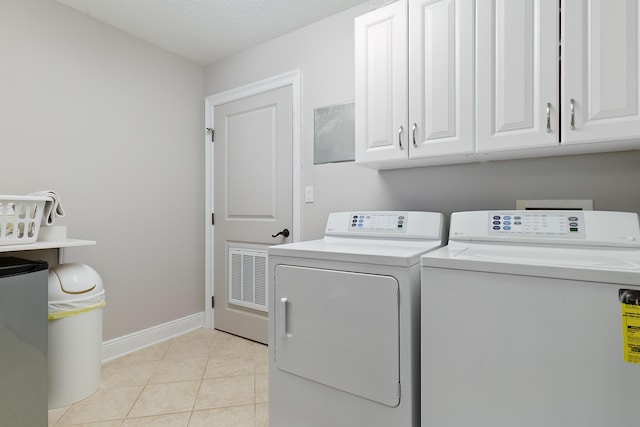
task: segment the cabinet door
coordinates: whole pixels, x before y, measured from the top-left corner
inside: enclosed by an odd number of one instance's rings
[[[417,158],[451,154],[471,153],[475,150],[473,130],[474,106],[473,102],[474,84],[474,2],[467,0],[409,0],[409,116],[410,158]]]
[[[581,1],[563,1],[563,65],[562,84],[563,88],[562,107],[563,111],[562,142],[567,144],[597,140],[610,140],[640,136],[640,93],[638,61],[639,57],[639,9],[637,0],[587,0]]]
[[[539,1],[523,0],[477,0],[477,148],[479,152],[550,146],[557,145],[559,141],[558,117],[559,113],[559,66],[558,62],[559,16],[557,2],[546,0]]]
[[[407,119],[408,115],[407,98],[407,66],[407,5],[405,1],[398,1],[359,17],[355,21],[355,114],[356,162],[361,163],[403,159],[407,159]]]

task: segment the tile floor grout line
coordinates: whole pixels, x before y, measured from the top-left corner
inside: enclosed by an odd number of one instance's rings
[[[196,396],[192,405],[191,411],[189,419],[191,419],[192,416],[194,411],[195,411],[195,406],[197,402],[198,397],[202,388],[202,384],[204,380],[204,378],[203,378],[200,381],[200,382]],[[204,372],[207,372],[205,367],[205,371],[203,371],[203,377],[204,377]]]
[[[136,398],[133,402],[125,415],[123,422],[121,423],[122,425],[127,418],[128,418],[131,413],[131,412],[135,406],[135,405],[139,400],[142,394],[146,387],[146,383],[141,389]]]
[[[142,394],[146,388],[148,386],[151,379],[157,370],[159,365],[162,360],[162,357],[154,367],[151,373],[145,382],[140,391],[125,415],[124,419],[121,423],[121,425],[125,423],[123,422],[128,419],[131,412],[142,395]],[[166,354],[168,350],[164,352],[163,356],[163,358]]]

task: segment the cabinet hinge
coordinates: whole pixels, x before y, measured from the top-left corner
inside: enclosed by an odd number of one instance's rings
[[[211,134],[211,142],[214,142],[215,130],[212,128],[206,128],[206,131]]]
[[[211,296],[211,308],[214,308],[214,296]]]
[[[212,213],[211,216],[211,225],[214,225],[214,213]]]

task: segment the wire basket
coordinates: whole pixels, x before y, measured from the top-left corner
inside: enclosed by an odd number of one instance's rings
[[[4,245],[25,244],[32,243],[37,240],[43,215],[45,203],[48,199],[47,197],[31,196],[16,196],[0,195],[0,246]]]

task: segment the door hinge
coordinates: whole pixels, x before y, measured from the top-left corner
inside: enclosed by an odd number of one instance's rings
[[[211,308],[214,308],[214,296],[211,296]]]
[[[214,141],[215,130],[212,128],[206,128],[206,131],[211,134],[211,142],[215,142]]]
[[[211,216],[211,225],[214,225],[214,213],[212,213]]]

